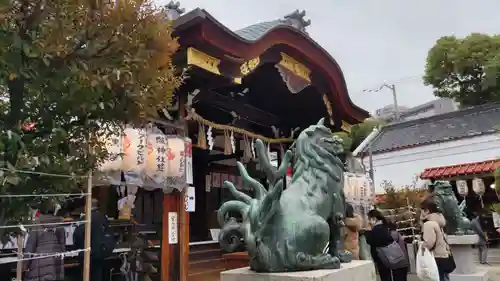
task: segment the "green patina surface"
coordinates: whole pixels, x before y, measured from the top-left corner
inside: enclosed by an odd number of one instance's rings
[[[323,269],[335,269],[340,267],[341,262],[350,262],[351,254],[343,249],[343,221],[346,203],[343,191],[343,179],[344,165],[338,156],[344,152],[341,139],[332,135],[331,131],[323,125],[323,118],[317,125],[313,125],[301,132],[294,145],[293,151],[287,151],[280,166],[276,169],[270,164],[264,144],[259,139],[256,143],[257,155],[261,169],[266,173],[268,190],[258,181],[250,177],[242,163],[237,164],[245,185],[253,191],[253,197],[237,190],[231,181],[223,183],[236,199],[223,204],[218,213],[218,218],[222,228],[219,240],[235,233],[242,233],[249,256],[251,269],[260,272],[278,272]],[[294,173],[290,185],[283,189],[283,180],[289,163],[292,162]],[[242,222],[229,221],[225,219],[230,212],[239,212],[242,217]]]
[[[449,182],[441,181],[435,181],[430,187],[432,195],[435,201],[439,208],[442,212],[446,220],[446,225],[445,230],[447,234],[461,235],[466,234],[470,227],[470,223],[469,219],[465,216],[464,210],[466,206],[464,200],[459,204],[452,187]]]

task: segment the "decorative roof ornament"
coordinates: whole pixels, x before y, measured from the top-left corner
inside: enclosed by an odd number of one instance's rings
[[[174,1],[170,1],[165,7],[167,13],[167,17],[168,19],[173,21],[179,18],[185,11],[185,9],[184,8],[180,8],[180,3],[179,1],[175,2]]]
[[[292,13],[285,16],[283,22],[294,27],[299,30],[305,33],[307,33],[305,28],[311,24],[311,20],[305,20],[304,17],[306,14],[305,10],[302,10],[301,12],[297,9]]]

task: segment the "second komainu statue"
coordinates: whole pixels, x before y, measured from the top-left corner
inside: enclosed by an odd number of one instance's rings
[[[249,257],[250,269],[259,272],[275,272],[298,271],[321,269],[336,269],[340,267],[341,262],[350,262],[351,254],[343,249],[343,237],[342,232],[346,206],[343,184],[344,165],[338,156],[343,153],[342,140],[336,136],[325,126],[323,118],[317,125],[313,125],[301,132],[293,146],[293,151],[287,151],[280,166],[276,168],[271,165],[262,140],[257,140],[256,145],[258,159],[261,168],[266,174],[268,190],[257,180],[250,176],[241,162],[237,163],[244,185],[253,191],[253,197],[237,190],[231,181],[223,184],[229,189],[236,200],[228,201],[221,206],[218,212],[218,220],[222,227],[219,239],[223,240],[236,231],[242,233]],[[285,173],[291,161],[293,165],[293,174],[290,185],[283,189]],[[227,214],[237,212],[241,214],[242,221],[226,220]]]

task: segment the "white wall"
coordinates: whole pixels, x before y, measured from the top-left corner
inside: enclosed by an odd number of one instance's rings
[[[422,173],[425,168],[462,164],[490,160],[500,157],[500,137],[497,135],[487,135],[447,142],[416,147],[407,149],[373,155],[373,161],[376,193],[383,193],[383,189],[379,186],[383,180],[392,181],[396,186],[407,185],[411,185],[415,175]],[[363,162],[368,170],[369,166],[368,157],[364,157]]]

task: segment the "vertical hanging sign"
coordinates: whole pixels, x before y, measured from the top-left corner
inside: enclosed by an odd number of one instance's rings
[[[168,240],[169,244],[177,244],[178,242],[178,216],[177,212],[168,212]]]
[[[190,138],[186,138],[185,141],[185,160],[186,178],[186,182],[189,186],[190,185],[194,184],[193,175],[193,162],[192,145],[192,141]]]
[[[188,212],[195,212],[195,187],[191,186],[188,186],[186,191],[185,194],[185,210]]]
[[[174,188],[181,191],[186,187],[186,166],[185,141],[183,138],[176,136],[167,136],[166,141],[167,145],[166,146],[166,157],[168,162],[166,172],[166,188]]]

